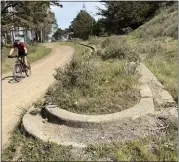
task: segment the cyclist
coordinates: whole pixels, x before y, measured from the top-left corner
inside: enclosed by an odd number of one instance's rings
[[[22,60],[24,63],[26,67],[26,70],[30,69],[29,68],[27,61],[27,48],[25,44],[26,43],[21,42],[20,39],[21,38],[15,38],[15,42],[14,42],[13,46],[10,51],[10,55],[7,57],[11,58],[11,56],[13,53],[16,47],[18,50],[18,56],[19,56],[24,60]]]

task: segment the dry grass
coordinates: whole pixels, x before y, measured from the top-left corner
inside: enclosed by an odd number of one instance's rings
[[[136,51],[140,56],[142,60],[153,73],[170,93],[172,95],[176,102],[178,102],[178,46],[178,40],[177,42],[178,34],[178,12],[177,1],[174,5],[166,9],[161,9],[158,13],[153,19],[142,26],[135,31],[126,36],[122,36],[132,48],[136,50]]]
[[[134,48],[136,49],[136,51],[140,56],[142,60],[153,73],[170,93],[172,95],[176,102],[178,102],[178,62],[177,64],[178,56],[177,54],[178,50],[178,41],[168,37],[162,37],[154,38],[149,40],[137,39],[131,39],[127,36],[128,43]]]
[[[79,53],[76,53],[72,61],[69,66],[64,69],[58,68],[55,77],[58,83],[47,92],[46,98],[51,102],[57,104],[61,108],[74,112],[78,113],[91,114],[103,114],[116,112],[121,111],[130,107],[138,103],[140,98],[138,86],[138,80],[139,76],[136,74],[127,74],[125,70],[125,60],[113,59],[109,59],[105,61],[101,60],[99,56],[91,56],[89,51],[79,51]]]
[[[159,136],[154,135],[134,140],[125,141],[119,142],[114,142],[110,144],[104,144],[92,145],[87,148],[86,151],[87,154],[91,155],[92,159],[92,160],[107,159],[106,161],[112,160],[115,161],[177,161],[178,159],[178,154],[177,135],[178,128],[177,123],[177,121],[171,121],[170,120],[168,129],[166,130],[166,134]]]

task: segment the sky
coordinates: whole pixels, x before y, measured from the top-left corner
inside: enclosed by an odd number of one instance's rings
[[[83,2],[82,0],[77,2],[61,2],[61,3],[63,6],[63,8],[57,7],[52,6],[51,8],[54,13],[57,20],[58,27],[62,29],[68,28],[73,20],[81,9],[83,8],[83,4],[85,4],[86,10],[91,16],[95,18],[95,20],[99,20],[97,19],[101,17],[98,15],[96,15],[97,11],[97,7],[104,9],[105,8],[103,4],[100,2],[95,1],[87,2]]]

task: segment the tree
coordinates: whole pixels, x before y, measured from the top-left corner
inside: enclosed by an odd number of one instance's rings
[[[88,39],[91,32],[92,27],[92,23],[95,21],[86,11],[82,10],[81,10],[74,19],[71,23],[71,25],[69,29],[74,33],[74,36],[85,40]]]
[[[99,36],[104,35],[104,31],[105,29],[104,28],[103,19],[99,19],[98,21],[94,21],[93,30],[93,35]]]
[[[63,7],[60,3],[59,1],[1,1],[1,7],[2,5],[1,11],[2,19],[2,35],[8,35],[10,30],[11,31],[18,30],[19,32],[19,27],[23,28],[24,34],[24,38],[26,38],[26,34],[28,30],[32,31],[35,35],[37,41],[43,42],[48,36],[48,35],[51,31],[52,27],[56,27],[56,21],[54,13],[53,14],[50,10],[50,5],[55,5],[61,7]]]
[[[103,16],[104,18],[102,22],[104,25],[109,34],[117,34],[121,33],[122,30],[121,29],[128,27],[135,29],[141,25],[147,20],[151,18],[159,7],[160,2],[152,2],[132,1],[120,1],[116,2],[112,1],[107,1],[103,2],[106,8],[107,9],[97,9],[99,10],[98,14]]]
[[[63,30],[60,28],[59,28],[54,32],[53,36],[57,41],[61,35]]]

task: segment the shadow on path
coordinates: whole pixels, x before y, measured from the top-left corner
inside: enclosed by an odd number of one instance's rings
[[[13,76],[7,76],[3,78],[2,77],[2,81],[3,81],[7,80],[9,84],[10,83],[15,83],[17,81],[15,81]]]
[[[3,78],[2,77],[2,81],[3,81],[7,80],[8,82],[9,83],[14,84],[15,83],[19,83],[16,81],[15,80],[13,76],[7,76]],[[22,78],[25,78],[25,76],[22,76]]]

